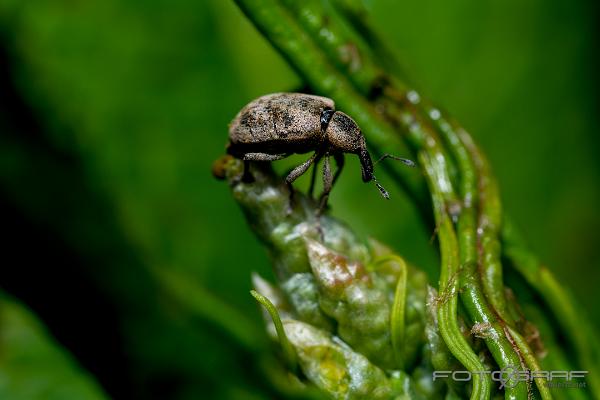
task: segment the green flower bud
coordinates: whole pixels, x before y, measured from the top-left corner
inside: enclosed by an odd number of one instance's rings
[[[390,307],[385,282],[377,277],[370,277],[361,263],[351,261],[343,255],[332,251],[315,240],[306,239],[310,263],[320,291],[320,304],[323,311],[337,321],[337,333],[345,341],[377,364],[385,368],[392,369],[396,367],[390,333]]]
[[[273,264],[278,284],[268,283],[257,275],[253,276],[254,296],[265,308],[268,333],[279,343],[286,364],[298,379],[315,385],[335,399],[401,399],[436,398],[440,387],[432,384],[430,362],[422,357],[431,353],[425,345],[426,296],[427,280],[425,274],[409,265],[386,246],[372,240],[368,243],[343,223],[326,215],[317,216],[317,203],[297,192],[290,204],[288,188],[276,177],[268,164],[256,163],[251,166],[252,183],[241,182],[242,162],[228,157],[221,161],[223,173],[231,185],[234,197],[242,209],[252,230],[266,247]]]

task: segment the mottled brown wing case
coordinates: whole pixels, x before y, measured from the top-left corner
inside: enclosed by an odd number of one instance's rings
[[[249,144],[285,142],[291,144],[295,142],[306,142],[320,137],[320,119],[323,109],[335,109],[333,100],[323,97],[298,93],[275,93],[258,98],[247,105],[242,109],[231,123],[229,133],[231,144]]]

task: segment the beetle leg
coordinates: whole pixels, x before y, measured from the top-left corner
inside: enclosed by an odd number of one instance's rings
[[[329,154],[326,154],[324,159],[323,170],[323,187],[324,189],[320,201],[320,206],[318,210],[317,215],[321,215],[327,205],[328,198],[332,188],[333,184],[333,177],[331,173],[329,158]]]
[[[246,160],[245,159],[244,164],[243,173],[241,179],[242,182],[247,183],[251,183],[255,180],[250,172],[250,162]]]
[[[332,187],[336,182],[339,177],[344,166],[345,159],[343,153],[334,153],[334,155],[333,156],[336,162],[337,169],[332,182]]]
[[[306,172],[313,163],[318,156],[316,151],[309,159],[300,165],[296,167],[289,173],[285,179],[287,185],[289,190],[289,211],[291,212],[293,201],[294,194],[294,190],[292,184],[296,179]]]
[[[280,160],[287,157],[289,155],[287,154],[279,154],[257,153],[246,153],[243,157],[244,161],[273,161]]]
[[[288,185],[292,183],[299,177],[303,174],[305,173],[315,160],[317,156],[316,152],[306,161],[302,164],[294,168],[288,175],[285,180]]]
[[[318,167],[317,165],[322,157],[322,154],[318,154],[314,162],[313,170],[312,171],[311,180],[308,192],[309,197],[312,199],[314,198],[313,196],[316,177]]]
[[[250,183],[254,181],[252,176],[249,171],[249,165],[250,161],[274,161],[282,159],[288,156],[288,154],[278,154],[256,153],[247,153],[243,155],[244,165],[244,171],[242,177],[242,181],[246,183]]]
[[[326,156],[323,169],[324,191],[320,198],[320,208],[317,214],[319,214],[324,210],[327,205],[328,196],[340,175],[343,168],[345,159],[343,153],[334,153],[333,156],[336,162],[337,169],[332,178],[331,174],[331,170],[329,162],[329,156]]]
[[[244,171],[242,177],[242,181],[246,183],[250,183],[254,181],[249,168],[250,161],[274,161],[282,159],[288,156],[288,154],[278,154],[256,153],[247,153],[243,155],[244,165]]]

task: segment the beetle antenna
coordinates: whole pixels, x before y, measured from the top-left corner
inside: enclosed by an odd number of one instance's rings
[[[413,167],[416,165],[415,162],[409,159],[399,157],[386,153],[377,160],[374,163],[374,165],[387,158],[389,158],[403,162],[404,164],[408,166]]]
[[[382,196],[386,199],[388,199],[390,198],[389,194],[385,188],[381,185],[378,182],[374,175],[372,176],[372,180],[380,192]]]

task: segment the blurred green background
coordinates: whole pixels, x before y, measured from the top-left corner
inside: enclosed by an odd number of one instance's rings
[[[55,349],[44,359],[0,355],[0,397],[29,399],[32,378],[40,380],[40,398],[95,398],[103,393],[116,398],[202,398],[253,399],[274,396],[253,367],[254,354],[265,351],[258,309],[248,293],[252,270],[271,277],[268,258],[247,227],[226,186],[211,177],[210,164],[224,152],[228,123],[242,106],[254,98],[270,92],[298,90],[303,83],[230,1],[3,0],[0,4],[1,109],[0,116],[0,200],[3,231],[0,287],[30,309],[35,316],[7,296],[0,305],[0,320],[10,322],[9,309],[31,322],[32,337]],[[539,256],[575,294],[596,324],[600,325],[597,289],[599,274],[600,188],[599,184],[597,7],[593,1],[412,1],[367,0],[372,22],[400,60],[407,74],[419,91],[451,112],[478,140],[490,158],[501,187],[504,204]],[[436,279],[437,258],[430,236],[406,197],[388,182],[393,200],[384,203],[375,189],[361,183],[358,164],[352,159],[330,199],[333,214],[349,222],[357,231],[388,243]],[[76,381],[82,385],[82,393],[56,394],[56,387]],[[0,324],[0,346],[19,347],[10,341],[9,322]],[[295,158],[277,163],[281,171],[299,161]]]

